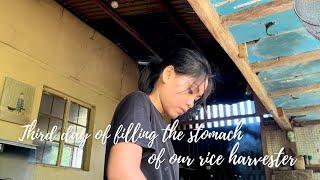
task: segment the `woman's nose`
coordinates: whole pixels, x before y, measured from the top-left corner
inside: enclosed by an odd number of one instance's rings
[[[191,109],[194,105],[194,99],[189,99],[187,103],[188,107],[188,109]]]

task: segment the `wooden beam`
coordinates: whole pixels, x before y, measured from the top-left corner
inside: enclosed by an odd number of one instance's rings
[[[304,166],[307,168],[305,169],[309,169],[313,170],[313,173],[317,173],[317,175],[320,171],[320,165],[318,164],[312,164]]]
[[[247,48],[247,44],[246,43],[242,43],[244,44],[239,45],[239,55],[237,55],[241,58],[247,58],[248,56]]]
[[[257,114],[261,114],[263,116],[264,114],[268,114],[269,113],[266,109],[264,105],[262,104],[260,100],[254,92],[252,92],[254,101],[255,103],[254,102],[255,106],[255,109]]]
[[[281,57],[264,61],[251,64],[252,69],[256,72],[259,72],[271,69],[276,67],[293,65],[298,64],[309,62],[313,61],[320,60],[320,50],[316,50],[314,51],[308,52],[296,55],[284,57]]]
[[[251,67],[248,62],[245,58],[239,58],[239,49],[233,37],[227,29],[222,24],[219,16],[214,9],[210,2],[206,0],[205,1],[201,0],[188,0],[189,3],[194,10],[202,21],[209,31],[226,52],[241,72],[246,79],[248,83],[266,108],[272,115],[275,120],[282,129],[288,129],[286,130],[293,129],[288,119],[284,119],[279,117],[277,109],[270,97],[268,95],[257,75],[252,71]]]
[[[283,121],[289,120],[288,119],[287,115],[285,111],[282,107],[277,107],[277,111],[280,119]]]
[[[320,112],[320,105],[316,105],[312,106],[307,106],[299,108],[286,109],[285,111],[287,115],[291,116],[300,115],[307,113],[316,112]]]
[[[284,89],[279,90],[275,91],[269,93],[269,96],[272,98],[281,96],[292,95],[307,93],[315,92],[320,91],[320,84],[316,84],[314,85],[310,85],[310,86],[294,88]]]
[[[111,9],[111,7],[105,4],[105,1],[99,0],[92,0],[109,16],[118,24],[130,34],[140,43],[150,52],[156,57],[159,59],[160,59],[160,57],[146,42],[133,28],[116,13]]]
[[[222,23],[227,26],[230,26],[243,23],[257,19],[273,14],[281,12],[287,10],[291,9],[293,7],[293,3],[292,0],[274,0],[272,1],[264,4],[251,8],[244,10],[228,15],[222,16]]]

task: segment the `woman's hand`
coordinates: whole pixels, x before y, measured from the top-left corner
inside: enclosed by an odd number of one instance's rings
[[[108,180],[146,180],[146,178],[142,172],[140,168],[141,158],[142,160],[142,154],[143,150],[141,146],[138,145],[133,143],[128,143],[122,142],[112,146],[109,157],[107,173],[108,175]]]

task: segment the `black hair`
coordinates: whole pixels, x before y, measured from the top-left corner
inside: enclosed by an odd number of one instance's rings
[[[159,78],[164,69],[171,64],[174,68],[175,72],[182,75],[187,75],[198,78],[203,80],[208,79],[208,85],[201,99],[198,100],[195,104],[195,106],[200,103],[204,103],[213,90],[213,86],[214,86],[212,78],[212,72],[211,67],[206,58],[197,51],[184,48],[181,48],[170,55],[164,60],[151,60],[149,64],[141,70],[139,81],[138,84],[139,90],[144,92],[149,95],[153,89],[155,84]]]

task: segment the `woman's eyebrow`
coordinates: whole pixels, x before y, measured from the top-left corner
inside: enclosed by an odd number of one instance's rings
[[[200,97],[199,91],[200,93],[200,85],[196,85],[195,91],[196,90],[195,92],[199,94]]]
[[[200,98],[203,97],[203,96],[205,92],[205,84],[202,86],[204,86],[204,90],[202,94],[201,95],[199,94]],[[197,92],[198,94],[200,92],[200,88],[201,84],[197,86]]]
[[[205,83],[203,83],[205,81],[205,77],[203,80],[201,80],[199,84],[195,82],[190,86],[196,86],[196,92],[199,93],[200,91],[200,86],[203,84],[204,86],[204,90],[203,94],[205,91]]]

